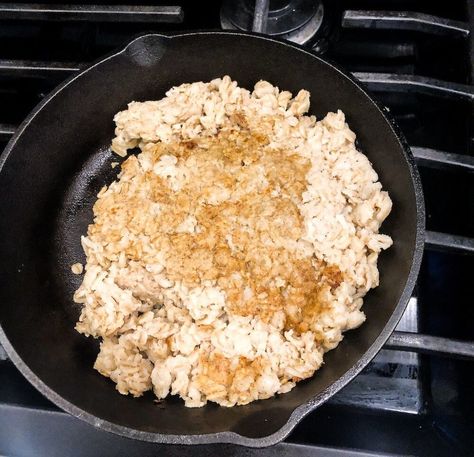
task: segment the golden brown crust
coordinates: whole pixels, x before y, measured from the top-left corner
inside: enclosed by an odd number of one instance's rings
[[[209,399],[222,397],[224,398],[228,397],[237,400],[239,404],[245,404],[253,400],[250,393],[255,387],[255,381],[264,371],[266,367],[264,360],[260,356],[251,361],[245,357],[239,357],[238,363],[234,363],[229,359],[218,353],[214,353],[204,357],[199,360],[200,373],[197,377],[197,383],[198,387]]]
[[[89,228],[89,236],[101,233],[113,242],[121,236],[110,229],[110,224],[100,224],[103,214],[127,220],[121,224],[133,233],[149,235],[157,251],[166,253],[165,276],[173,281],[179,281],[189,287],[199,286],[204,281],[214,281],[226,293],[228,311],[241,316],[257,316],[268,323],[276,312],[284,309],[286,317],[286,328],[301,332],[309,330],[312,323],[325,308],[322,290],[327,287],[337,288],[343,278],[338,267],[325,265],[301,254],[295,247],[303,232],[303,221],[298,206],[307,183],[305,178],[310,166],[309,160],[289,151],[271,148],[265,135],[243,128],[222,131],[210,138],[173,144],[158,143],[148,147],[152,164],[157,164],[163,155],[172,155],[178,158],[178,165],[190,161],[200,172],[199,180],[189,179],[179,191],[173,191],[163,178],[148,170],[141,174],[142,198],[138,192],[129,192],[125,182],[119,200],[99,199],[94,208],[97,223]],[[143,258],[144,248],[140,243],[132,242],[123,250],[130,261]],[[195,217],[199,232],[179,232],[178,227],[190,214]],[[131,156],[122,165],[122,174],[136,173],[139,164],[136,157]],[[150,203],[160,204],[160,211],[156,216],[143,218],[143,212],[149,211]],[[208,199],[227,191],[229,197],[216,204],[209,204]],[[235,113],[236,123],[241,127],[247,125],[242,113]]]

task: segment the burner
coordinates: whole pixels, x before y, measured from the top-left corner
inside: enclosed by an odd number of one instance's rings
[[[264,33],[291,41],[300,44],[310,44],[316,33],[322,25],[324,8],[321,1],[313,0],[269,0],[268,19]],[[254,18],[255,1],[249,0],[224,0],[221,12],[221,24],[224,29],[252,30]]]

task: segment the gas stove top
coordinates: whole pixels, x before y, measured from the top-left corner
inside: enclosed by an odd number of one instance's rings
[[[101,56],[123,45],[142,33],[226,28],[258,31],[297,42],[345,67],[368,86],[369,90],[390,110],[410,143],[421,173],[427,208],[427,243],[417,287],[402,321],[384,349],[354,381],[324,405],[305,418],[284,443],[262,451],[229,446],[172,447],[128,440],[99,430],[62,412],[28,384],[0,348],[0,456],[57,456],[240,455],[330,456],[405,455],[433,456],[473,455],[474,435],[474,309],[469,286],[474,268],[474,115],[474,5],[468,0],[453,0],[449,4],[412,0],[320,0],[226,0],[202,2],[191,1],[163,7],[160,2],[140,2],[141,6],[104,2],[99,6],[83,2],[55,4],[0,3],[0,152],[29,111],[59,82]]]

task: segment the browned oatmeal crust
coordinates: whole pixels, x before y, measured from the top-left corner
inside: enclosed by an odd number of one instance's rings
[[[116,135],[111,144],[114,151],[125,157],[128,149],[138,146],[142,152],[123,161],[117,180],[101,190],[94,206],[94,221],[81,241],[87,257],[84,279],[73,298],[84,306],[76,330],[101,339],[100,352],[93,368],[114,380],[120,393],[138,396],[151,389],[159,399],[178,394],[190,408],[212,401],[224,406],[241,405],[291,390],[298,381],[310,377],[323,364],[323,353],[337,346],[344,331],[361,325],[365,317],[361,309],[364,293],[378,285],[377,256],[392,243],[390,237],[378,233],[380,225],[390,211],[391,204],[367,158],[355,148],[355,134],[348,128],[342,112],[330,113],[322,120],[304,114],[309,110],[309,93],[302,89],[295,97],[261,80],[252,93],[239,87],[227,77],[206,83],[187,84],[171,89],[162,100],[130,104],[128,109],[115,115]],[[77,264],[72,269],[82,274]]]

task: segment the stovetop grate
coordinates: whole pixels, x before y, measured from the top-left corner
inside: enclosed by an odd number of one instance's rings
[[[474,401],[473,394],[462,377],[474,376],[474,363],[456,360],[474,360],[473,312],[469,308],[469,272],[473,271],[474,236],[473,139],[474,90],[473,79],[473,42],[474,6],[468,1],[454,1],[447,12],[428,2],[354,0],[340,2],[340,11],[332,15],[331,35],[323,47],[327,56],[348,68],[388,107],[408,138],[421,173],[427,206],[426,252],[416,292],[401,323],[382,351],[366,370],[332,400],[302,422],[288,442],[276,448],[286,455],[369,455],[346,450],[357,448],[370,451],[425,455],[447,455],[451,448],[460,455],[469,453],[474,421],[474,416],[464,412],[462,403]],[[4,32],[0,39],[0,150],[14,133],[17,126],[35,104],[58,83],[101,55],[123,45],[139,33],[198,29],[219,27],[219,2],[215,1],[204,11],[199,2],[180,2],[182,6],[147,6],[108,5],[0,3],[0,27]],[[127,449],[128,455],[150,455],[160,449],[183,455],[186,450],[127,441],[95,430],[58,410],[25,382],[0,348],[0,453],[32,453],[31,444],[41,453],[60,453],[73,442],[84,449],[74,450],[77,455],[99,455],[104,445],[112,452]],[[265,22],[259,19],[253,25],[261,30]],[[237,455],[240,451],[227,445],[226,450]],[[31,426],[41,431],[30,436]],[[266,9],[265,1],[258,1],[258,7]],[[13,431],[23,428],[21,438]],[[48,427],[57,434],[53,441]],[[67,437],[66,441],[57,438],[58,433]],[[245,451],[248,456],[260,451]]]

